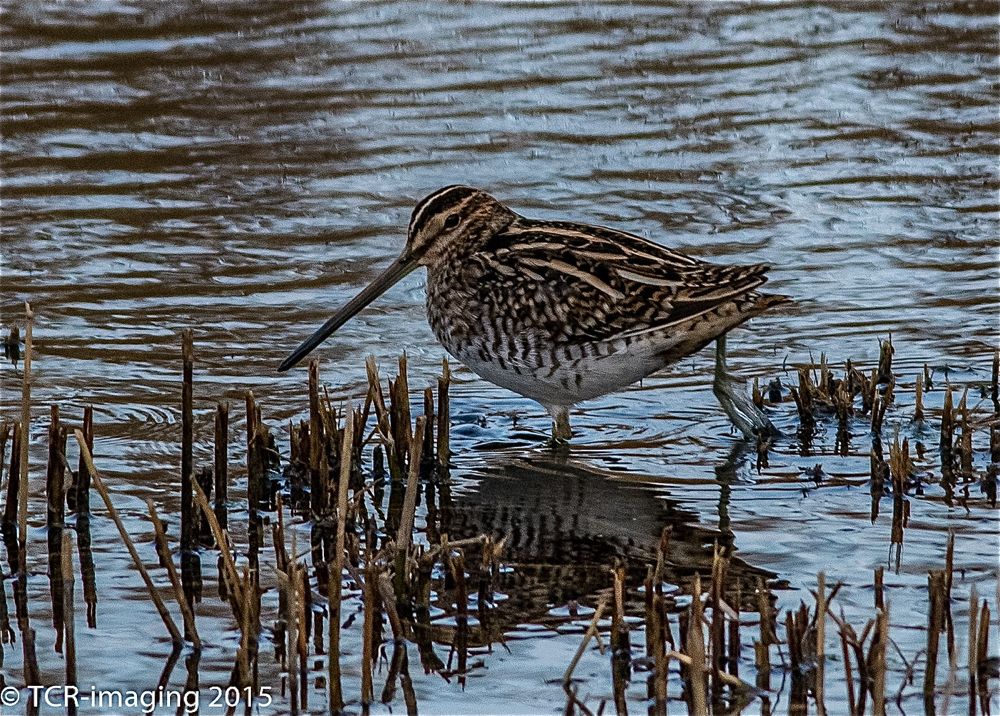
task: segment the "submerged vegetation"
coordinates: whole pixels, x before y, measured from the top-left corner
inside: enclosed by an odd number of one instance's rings
[[[227,688],[240,697],[225,706],[228,713],[258,708],[294,713],[368,710],[378,702],[416,714],[420,703],[410,675],[413,668],[442,675],[442,688],[462,688],[519,625],[533,624],[580,640],[560,682],[566,713],[627,712],[641,706],[665,715],[672,700],[691,713],[826,712],[830,703],[853,714],[880,713],[918,692],[927,713],[990,713],[997,694],[997,594],[978,594],[975,583],[959,595],[962,551],[953,534],[927,577],[925,646],[913,654],[900,647],[887,574],[879,567],[865,586],[831,583],[822,571],[808,587],[813,601],[780,611],[775,592],[787,586],[778,576],[737,556],[729,533],[701,528],[684,512],[648,530],[645,543],[621,523],[627,509],[650,516],[665,505],[647,491],[584,474],[563,456],[541,453],[483,485],[478,498],[460,504],[452,493],[449,391],[451,375],[446,361],[435,386],[411,390],[405,355],[387,382],[368,358],[368,390],[361,405],[335,403],[322,386],[316,360],[308,366],[308,417],[285,427],[271,424],[252,393],[246,393],[245,468],[229,464],[231,406],[220,401],[214,412],[214,462],[196,467],[193,455],[195,353],[191,331],[183,333],[179,533],[171,535],[153,499],[146,503],[156,556],[125,529],[102,473],[91,408],[74,427],[52,406],[48,429],[46,533],[51,626],[30,618],[28,552],[36,548],[27,520],[29,471],[26,433],[31,405],[32,315],[29,308],[24,334],[22,419],[0,424],[0,456],[9,455],[2,524],[7,557],[0,611],[5,653],[20,641],[20,688],[43,684],[61,659],[64,684],[85,685],[87,664],[76,661],[77,632],[86,627],[100,637],[96,615],[119,605],[101,603],[90,533],[94,522],[111,517],[174,647],[157,684],[164,690],[181,655],[185,655],[185,693]],[[994,356],[991,382],[978,390],[939,379],[927,365],[915,379],[912,412],[900,410],[891,338],[882,343],[878,365],[865,369],[847,361],[840,372],[826,359],[796,369],[797,385],[754,381],[752,399],[765,410],[795,412],[795,435],[761,438],[755,447],[758,470],[779,447],[809,458],[818,434],[835,429],[835,451],[845,456],[852,441],[870,442],[870,508],[873,521],[891,500],[891,563],[898,567],[909,524],[909,502],[932,483],[940,486],[948,506],[980,501],[995,510],[1000,451],[999,354]],[[199,617],[215,601],[228,610],[232,645],[228,680],[220,684],[201,676],[200,659],[204,641],[224,642],[224,635],[199,633]],[[840,604],[850,590],[864,590],[871,616],[851,623]],[[609,671],[581,674],[581,659],[598,649]],[[54,630],[55,654],[37,652],[36,630]],[[591,694],[595,678],[611,681],[610,697]],[[942,391],[941,409],[932,409],[924,399],[929,391]],[[829,480],[820,463],[802,479]],[[10,624],[6,594],[12,587],[16,628]],[[78,605],[86,614],[86,626],[75,621]],[[244,473],[246,489],[232,490]],[[91,507],[93,491],[104,509]]]

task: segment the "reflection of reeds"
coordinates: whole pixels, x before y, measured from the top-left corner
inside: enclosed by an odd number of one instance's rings
[[[990,389],[989,393],[994,407],[994,413],[1000,416],[1000,348],[994,351],[991,373]]]
[[[28,481],[28,448],[31,420],[31,379],[33,328],[34,315],[30,305],[26,301],[25,306],[25,347],[23,367],[22,394],[22,411],[21,415],[22,437],[20,448],[18,495],[18,539],[22,552],[25,547],[27,536]]]
[[[182,396],[181,419],[181,495],[180,540],[181,575],[184,595],[189,607],[193,610],[194,604],[201,599],[201,580],[200,557],[196,550],[197,518],[193,497],[195,481],[193,451],[194,418],[193,413],[193,369],[194,359],[193,338],[191,330],[182,331]]]
[[[61,536],[60,562],[59,566],[62,580],[63,619],[63,646],[65,662],[65,684],[69,686],[77,686],[77,669],[74,606],[74,591],[75,584],[72,560],[72,553],[73,543],[72,538],[68,532],[64,531]],[[67,704],[67,713],[72,715],[78,711],[76,703]]]
[[[970,420],[968,405],[968,387],[963,392],[962,398],[959,405],[961,437],[958,443],[959,462],[962,479],[970,482],[973,478],[972,427]]]
[[[696,576],[692,585],[692,604],[678,616],[684,639],[684,649],[665,653],[681,662],[685,700],[690,714],[733,712],[746,707],[749,698],[761,699],[760,713],[770,713],[772,692],[770,642],[786,646],[787,652],[781,658],[791,677],[789,713],[807,713],[809,695],[815,700],[817,713],[826,713],[826,618],[832,619],[838,630],[843,678],[848,714],[885,714],[890,697],[888,686],[890,644],[898,651],[890,636],[889,604],[877,594],[874,614],[859,632],[833,609],[843,585],[838,584],[828,592],[823,574],[818,575],[813,609],[802,603],[798,609],[787,611],[778,638],[773,639],[769,626],[771,610],[765,599],[761,608],[761,639],[755,642],[753,669],[756,673],[757,693],[737,676],[718,669],[718,639],[710,625],[707,642],[703,625],[716,623],[715,613],[707,618],[702,607],[701,577]],[[974,584],[970,596],[970,608],[976,615],[970,618],[967,639],[967,662],[969,713],[988,712],[988,635],[991,611],[985,599],[980,606]],[[948,570],[929,572],[928,644],[922,689],[927,713],[935,713],[935,678],[939,638],[945,628],[948,597],[946,589]],[[592,638],[600,636],[594,627],[605,605],[603,601],[564,677],[568,711],[591,712],[571,686],[571,676]],[[901,655],[907,674],[894,698],[898,703],[906,686],[916,679],[914,663]],[[658,617],[648,609],[643,627],[650,642],[649,630],[661,633]],[[712,573],[714,582],[725,573],[722,553],[718,551]],[[730,614],[724,600],[720,608],[737,632],[742,626],[736,614]],[[666,698],[666,678],[659,688],[651,712],[660,713],[655,704]],[[707,604],[713,605],[715,593],[727,591],[713,584]],[[611,668],[614,681],[616,667],[613,658]],[[663,672],[657,669],[654,678],[660,679]],[[612,640],[616,630],[612,620]]]
[[[0,521],[5,531],[14,529],[17,524],[18,503],[20,474],[21,446],[21,425],[20,421],[14,421],[12,425],[4,421],[4,444],[6,445],[8,430],[11,435],[11,452],[3,515]]]
[[[903,541],[904,529],[908,521],[909,513],[909,502],[905,497],[907,482],[909,478],[911,467],[908,439],[904,438],[901,444],[897,434],[889,451],[889,470],[892,482],[893,510],[890,542],[896,551],[896,560],[897,570],[900,560]]]
[[[82,431],[77,429],[75,435],[80,450],[90,475],[91,483],[101,497],[110,516],[114,522],[136,568],[139,572],[148,591],[150,598],[175,644],[183,643],[183,639],[150,576],[110,497],[109,493],[93,462]]]
[[[926,666],[924,674],[923,687],[925,709],[929,714],[934,712],[933,706],[935,689],[940,637],[945,625],[944,621],[946,596],[945,591],[945,572],[937,570],[931,570],[928,574],[928,587],[929,607],[927,629]]]
[[[228,529],[228,456],[229,434],[229,402],[219,402],[216,408],[214,429],[214,467],[213,474],[215,486],[215,515],[222,529]]]
[[[201,643],[196,626],[194,612],[183,590],[183,584],[174,564],[171,551],[163,524],[158,515],[154,503],[150,498],[146,500],[149,517],[154,530],[154,535],[162,563],[165,567],[183,618],[186,639],[192,643],[196,649],[201,649]]]
[[[348,500],[348,486],[350,474],[351,462],[349,458],[353,441],[353,410],[348,406],[344,424],[341,452],[341,461],[337,484],[336,541],[332,567],[329,572],[328,583],[329,657],[328,661],[329,695],[330,714],[342,711],[344,703],[340,669],[340,628],[342,579]]]
[[[48,567],[53,629],[56,633],[56,652],[62,652],[63,602],[63,589],[61,564],[62,538],[65,516],[65,452],[67,436],[66,428],[60,425],[58,405],[53,405],[50,409],[50,419],[48,439],[49,447],[46,471],[46,526],[48,553]]]
[[[941,469],[943,477],[950,476],[953,462],[952,455],[952,450],[955,424],[954,419],[953,398],[951,385],[945,387],[945,391],[941,417],[939,449],[941,458]]]
[[[691,713],[740,711],[757,699],[768,714],[783,688],[775,674],[790,675],[789,709],[806,710],[811,697],[820,715],[843,688],[850,714],[885,713],[893,657],[890,610],[881,568],[874,575],[874,614],[857,630],[836,609],[840,587],[819,574],[813,602],[777,614],[770,575],[746,566],[718,534],[672,532],[657,521],[650,549],[615,552],[616,540],[630,545],[633,533],[622,527],[619,485],[610,522],[581,508],[573,518],[596,520],[600,537],[580,553],[597,557],[591,571],[598,575],[594,588],[587,579],[571,585],[575,566],[535,559],[543,549],[567,559],[563,534],[547,543],[538,534],[552,516],[504,505],[503,518],[487,487],[489,518],[463,514],[449,484],[449,381],[447,362],[436,384],[417,393],[421,415],[412,414],[405,356],[385,391],[373,360],[367,362],[369,382],[362,410],[335,409],[319,380],[316,362],[309,365],[309,421],[289,426],[291,458],[279,476],[274,431],[251,393],[247,394],[246,469],[248,478],[246,558],[240,555],[229,533],[229,406],[220,402],[214,411],[214,463],[210,472],[194,465],[193,341],[189,331],[182,338],[181,576],[156,507],[147,501],[147,512],[172,593],[183,618],[183,636],[143,564],[94,465],[92,410],[75,433],[81,467],[74,480],[66,479],[66,427],[53,407],[46,475],[52,614],[66,660],[66,683],[76,682],[71,539],[62,498],[68,484],[75,513],[88,624],[97,624],[93,561],[90,559],[89,488],[98,491],[174,644],[186,642],[187,690],[199,689],[200,640],[195,619],[201,551],[218,549],[220,594],[239,634],[229,685],[259,690],[262,597],[275,573],[261,565],[272,553],[264,547],[267,523],[278,575],[279,601],[272,619],[275,654],[287,670],[288,711],[316,712],[310,679],[324,678],[328,711],[340,713],[358,694],[364,709],[376,699],[376,671],[384,645],[392,645],[379,698],[389,705],[401,699],[408,713],[416,713],[416,693],[409,673],[409,644],[416,644],[421,667],[463,685],[476,668],[475,647],[490,647],[503,639],[511,603],[523,604],[514,589],[557,585],[598,606],[563,677],[568,713],[592,713],[584,690],[573,676],[595,641],[603,654],[602,619],[611,610],[609,676],[615,709],[627,712],[630,683],[640,668],[648,672],[649,713],[665,715],[670,697],[682,697]],[[836,417],[838,453],[845,454],[859,415],[872,414],[872,496],[876,507],[886,481],[894,499],[890,541],[899,560],[915,474],[909,438],[896,434],[883,456],[882,428],[896,426],[891,340],[883,344],[879,366],[869,377],[849,363],[841,378],[823,356],[817,372],[801,369],[793,391],[805,446],[825,413]],[[970,709],[985,710],[990,696],[989,629],[993,610],[972,592],[966,640],[968,661],[960,668],[950,605],[953,603],[954,537],[949,537],[944,569],[929,574],[926,659],[922,682],[927,711],[935,710],[942,634],[947,636],[949,679],[944,694],[956,690],[955,679],[967,678]],[[14,584],[26,685],[40,682],[33,631],[28,620],[24,542],[17,541],[29,422],[0,423],[0,464],[9,439],[12,452],[3,530],[18,576]],[[968,482],[973,476],[972,431],[981,426],[965,393],[954,408],[951,386],[945,393],[940,450],[947,461]],[[360,592],[362,669],[355,685],[347,676],[354,670],[341,663],[345,624],[354,623],[348,595]],[[311,521],[310,544],[301,554],[285,518]],[[925,420],[934,410],[922,405],[923,391],[932,389],[929,371],[918,378],[915,417]],[[681,609],[676,595],[664,592],[667,580],[685,584],[694,599]],[[895,698],[912,683],[921,683],[918,660],[905,660],[906,675]],[[1000,462],[1000,420],[991,422],[991,470]],[[683,672],[683,688],[670,695],[672,660]],[[4,642],[13,636],[5,613],[0,614]],[[388,460],[388,506],[380,462]],[[179,653],[173,654],[161,679],[165,684]],[[645,644],[645,654],[634,651],[631,636]],[[553,481],[571,474],[560,464]],[[504,591],[508,607],[493,603]]]

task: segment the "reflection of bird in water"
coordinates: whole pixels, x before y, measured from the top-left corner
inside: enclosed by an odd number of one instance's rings
[[[638,607],[636,588],[644,582],[648,567],[656,563],[663,528],[671,528],[663,578],[677,585],[688,585],[695,572],[706,578],[711,574],[714,542],[727,546],[728,536],[697,525],[698,515],[647,486],[575,462],[534,456],[486,467],[471,475],[483,478],[475,488],[440,498],[437,505],[427,505],[432,529],[447,533],[451,541],[485,534],[506,538],[500,560],[507,568],[493,580],[493,588],[507,597],[489,612],[490,633],[474,634],[472,640],[491,641],[517,624],[558,622],[549,615],[550,610],[576,600],[593,604],[612,584],[610,568],[620,561],[627,565],[626,588],[631,591],[633,607]],[[752,598],[758,577],[769,581],[776,575],[732,557],[729,569],[729,586],[739,584],[745,606],[754,608]],[[480,576],[477,555],[469,549],[465,561],[473,584]]]
[[[737,427],[749,435],[774,429],[744,393],[732,387],[725,369],[725,333],[788,298],[757,292],[767,279],[765,265],[726,266],[710,264],[623,231],[577,223],[532,220],[521,216],[485,192],[466,186],[448,186],[421,200],[412,213],[405,250],[379,277],[345,305],[281,364],[279,371],[292,367],[336,330],[402,278],[421,266],[428,268],[426,315],[437,338],[449,352],[481,377],[542,404],[553,417],[553,439],[570,438],[569,409],[577,403],[620,390],[717,340],[716,395]]]

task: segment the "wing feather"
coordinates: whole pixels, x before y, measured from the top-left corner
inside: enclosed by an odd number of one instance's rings
[[[610,228],[580,225],[566,222],[543,222],[519,218],[502,232],[495,235],[480,250],[490,256],[490,263],[500,263],[504,280],[523,281],[520,290],[550,304],[535,317],[524,315],[520,320],[545,324],[531,325],[568,344],[601,341],[633,335],[678,323],[748,294],[766,282],[768,266],[761,264],[738,266],[721,266],[705,262],[635,235]]]

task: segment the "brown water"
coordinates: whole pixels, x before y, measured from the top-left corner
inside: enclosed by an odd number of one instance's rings
[[[150,545],[143,498],[176,510],[180,390],[179,330],[195,328],[199,461],[210,457],[210,414],[216,400],[254,392],[278,426],[305,410],[304,371],[276,374],[279,360],[400,250],[410,209],[421,196],[456,181],[484,187],[525,215],[614,225],[719,262],[769,262],[774,288],[797,299],[794,310],[760,319],[730,340],[731,366],[743,376],[773,377],[822,353],[872,366],[880,338],[893,335],[901,393],[927,361],[940,383],[984,383],[998,332],[997,3],[674,4],[629,8],[554,4],[270,3],[90,3],[4,3],[2,46],[2,323],[15,323],[26,299],[36,311],[33,401],[39,418],[57,401],[69,421],[95,405],[98,461],[135,536]],[[788,439],[760,474],[743,458],[725,463],[735,442],[709,388],[711,357],[707,351],[629,391],[584,405],[575,419],[573,466],[591,476],[610,516],[618,509],[605,488],[608,479],[653,482],[662,503],[682,505],[688,520],[732,532],[741,558],[788,581],[787,605],[795,605],[820,569],[852,585],[858,616],[873,567],[888,564],[888,516],[868,520],[867,436],[859,433],[847,458],[832,456],[832,429],[805,458]],[[102,687],[153,685],[169,647],[112,528],[94,534],[103,607],[99,630],[81,633],[82,674]],[[914,501],[900,571],[890,579],[894,623],[923,623],[925,570],[940,565],[948,529],[958,532],[959,600],[976,581],[982,593],[996,593],[998,516],[974,493],[965,507],[948,507],[936,486]],[[579,640],[525,624],[463,690],[432,675],[413,674],[424,710],[554,711],[563,708],[563,691],[545,680],[560,677]],[[365,354],[390,367],[402,348],[410,355],[411,386],[424,386],[437,371],[442,354],[423,319],[422,278],[413,276],[344,328],[322,350],[324,378],[337,398],[363,396]],[[549,420],[538,406],[460,371],[453,399],[457,481],[473,493],[478,482],[534,459]],[[219,629],[201,658],[203,684],[226,681],[237,634],[213,601]],[[2,366],[2,415],[18,415],[20,371]],[[45,679],[57,683],[62,668],[43,629],[38,630]],[[588,691],[595,700],[610,690],[609,669],[594,655]],[[45,419],[32,430],[32,465],[45,462]],[[43,611],[47,590],[42,557],[29,588]],[[20,684],[19,649],[7,648],[6,682]],[[801,475],[818,462],[834,480],[816,482]],[[32,491],[37,526],[44,516],[40,488]],[[109,658],[112,648],[131,653],[142,643],[141,658]],[[899,418],[906,434],[937,443]],[[787,430],[793,410],[774,416]],[[618,512],[635,514],[627,498]]]

